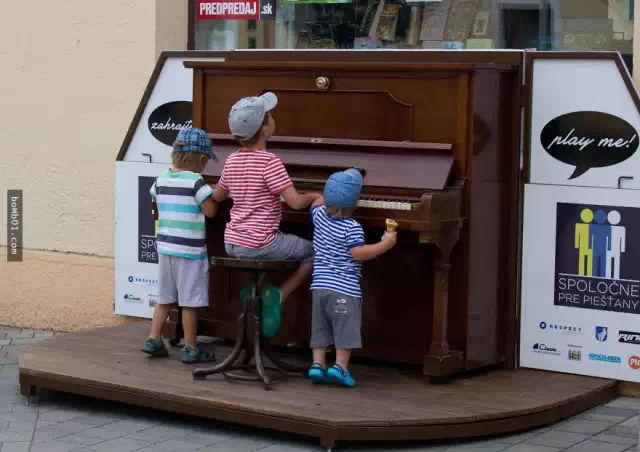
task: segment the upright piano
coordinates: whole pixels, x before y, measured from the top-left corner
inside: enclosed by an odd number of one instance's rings
[[[208,62],[188,61],[185,66],[193,69],[193,124],[210,132],[217,160],[210,161],[203,174],[209,183],[217,182],[227,156],[239,147],[228,133],[227,115],[231,105],[241,97],[273,91],[280,101],[273,113],[276,123],[276,133],[267,146],[282,159],[298,191],[321,191],[329,174],[353,166],[364,173],[364,185],[354,217],[364,226],[367,244],[380,241],[386,217],[398,221],[398,245],[387,254],[363,265],[363,347],[355,356],[421,366],[426,376],[443,377],[485,366],[514,366],[518,163],[519,159],[518,131],[520,99],[519,66],[506,64],[448,63],[392,61],[358,61],[312,52],[306,60],[290,60],[283,51],[281,60],[267,61],[245,57],[243,61]],[[239,292],[244,283],[243,276],[214,266],[210,275],[210,305],[200,323],[200,334],[235,339],[235,319],[240,312]],[[284,305],[282,331],[272,340],[275,344],[305,346],[309,340],[311,295],[308,286],[299,289]],[[223,234],[232,200],[222,202],[219,215],[207,222],[209,254],[224,256]],[[311,239],[313,231],[308,210],[295,211],[284,205],[281,230]]]

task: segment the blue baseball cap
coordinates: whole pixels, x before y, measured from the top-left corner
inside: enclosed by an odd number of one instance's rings
[[[324,196],[325,204],[327,205],[349,209],[355,208],[359,198],[363,182],[362,176],[358,170],[352,168],[344,171],[333,173],[326,182],[324,190]]]
[[[212,145],[211,140],[208,135],[204,130],[197,128],[182,128],[178,134],[173,144],[173,151],[184,152],[193,151],[202,153],[206,155],[210,158],[215,159],[212,150]]]

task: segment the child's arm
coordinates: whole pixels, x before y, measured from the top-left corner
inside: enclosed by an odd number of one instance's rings
[[[385,232],[380,242],[375,244],[365,245],[355,247],[350,250],[353,259],[357,261],[367,261],[375,258],[383,254],[395,246],[397,238],[397,232]]]
[[[214,217],[217,213],[218,207],[218,203],[211,198],[210,196],[209,198],[205,199],[200,205],[201,208],[203,212],[206,217]]]
[[[220,202],[224,201],[228,196],[228,191],[223,189],[220,185],[221,184],[217,184],[214,189],[214,191],[212,195],[213,200]]]
[[[212,199],[213,193],[211,185],[205,183],[203,178],[201,176],[196,182],[194,186],[194,194],[196,202],[198,202],[202,211],[206,217],[212,217],[216,215],[217,211],[217,203]]]
[[[324,198],[321,194],[315,201],[313,201],[311,208],[312,206],[312,208],[317,206],[325,204],[324,203]]]
[[[285,201],[292,209],[297,210],[303,209],[309,206],[313,202],[322,197],[322,195],[318,193],[300,193],[296,190],[294,186],[290,186],[281,193],[282,197]]]

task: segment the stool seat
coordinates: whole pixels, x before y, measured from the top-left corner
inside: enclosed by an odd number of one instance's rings
[[[210,264],[214,266],[220,266],[239,270],[263,272],[276,271],[281,271],[294,270],[298,267],[299,263],[295,261],[277,260],[264,260],[244,259],[229,257],[214,257],[216,256],[210,258]]]

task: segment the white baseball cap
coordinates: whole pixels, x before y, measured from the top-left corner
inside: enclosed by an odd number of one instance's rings
[[[270,91],[260,96],[256,97],[246,97],[241,99],[233,105],[229,113],[228,120],[231,134],[240,138],[250,138],[255,135],[262,125],[266,113],[276,107],[278,101],[276,95]]]

